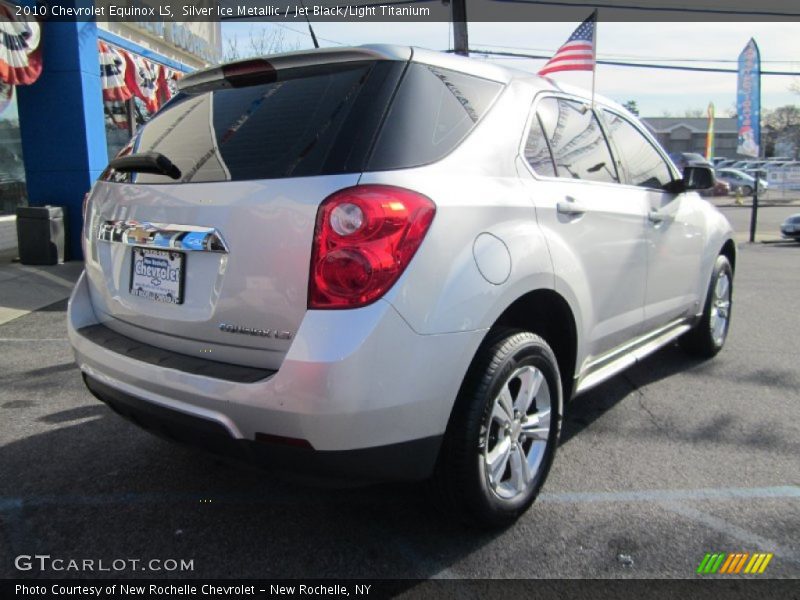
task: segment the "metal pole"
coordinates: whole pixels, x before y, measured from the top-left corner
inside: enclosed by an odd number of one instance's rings
[[[758,200],[758,191],[761,171],[757,169],[754,173],[755,180],[754,183],[753,201],[751,213],[750,234],[750,243],[755,242],[757,226]],[[754,38],[752,42],[755,46],[758,65],[758,113],[757,118],[759,122],[758,130],[759,134],[757,142],[759,150],[759,156],[763,150],[761,128],[761,63],[760,52]]]
[[[750,236],[749,240],[752,244],[755,240],[757,224],[758,202],[758,192],[760,175],[761,171],[755,171],[755,179],[751,214],[750,231]]]
[[[466,6],[466,0],[452,0],[451,11],[453,25],[454,47],[454,53],[468,57],[469,53],[468,32]]]
[[[591,100],[591,104],[593,111],[595,108],[595,98],[596,82],[597,60],[598,34],[598,12],[597,8],[594,12],[594,26],[592,52],[593,56],[592,63],[592,77]]]

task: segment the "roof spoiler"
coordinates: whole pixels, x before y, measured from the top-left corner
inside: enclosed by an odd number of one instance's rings
[[[410,47],[387,46],[364,46],[358,47],[319,49],[271,55],[263,57],[246,59],[212,67],[189,74],[177,81],[179,91],[200,92],[210,88],[247,86],[256,83],[266,83],[280,79],[279,72],[286,70],[342,63],[378,60],[396,60],[407,61],[411,59],[412,51]]]

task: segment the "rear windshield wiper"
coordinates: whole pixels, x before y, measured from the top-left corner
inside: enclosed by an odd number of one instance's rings
[[[160,174],[165,175],[176,180],[181,178],[181,171],[171,160],[164,155],[158,152],[144,152],[116,158],[109,162],[109,167],[121,172],[140,172]]]

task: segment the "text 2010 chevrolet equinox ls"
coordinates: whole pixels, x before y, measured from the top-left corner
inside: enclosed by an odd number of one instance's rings
[[[372,479],[432,479],[453,512],[475,523],[503,524],[527,510],[544,482],[555,454],[565,402],[675,339],[695,355],[712,356],[721,349],[728,331],[736,250],[728,222],[693,190],[712,185],[710,170],[689,166],[682,177],[643,126],[619,105],[600,99],[593,108],[586,96],[545,79],[478,61],[405,47],[371,46],[286,54],[217,67],[186,76],[181,90],[110,164],[87,199],[84,235],[86,266],[69,303],[69,335],[88,388],[102,401],[142,426],[175,439],[258,459],[281,469]]]

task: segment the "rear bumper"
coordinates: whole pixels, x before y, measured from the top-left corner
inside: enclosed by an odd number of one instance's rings
[[[93,310],[85,277],[81,277],[71,297],[68,313],[68,331],[77,362],[91,390],[104,402],[156,431],[170,423],[171,438],[235,454],[280,456],[278,461],[267,456],[266,463],[294,464],[285,453],[295,455],[312,470],[380,479],[417,479],[431,473],[461,381],[485,333],[480,331],[424,336],[414,332],[391,305],[383,300],[362,309],[346,311],[308,311],[278,371],[262,379],[219,375],[184,361],[172,361],[140,347],[130,348],[87,334],[99,322]],[[306,441],[311,448],[275,448],[258,441],[277,437]],[[114,322],[99,323],[113,330]],[[197,425],[184,428],[186,420]]]
[[[268,439],[246,440],[231,437],[227,429],[216,422],[176,411],[145,401],[110,387],[84,374],[84,381],[92,394],[126,419],[161,437],[274,470],[306,474],[311,476],[353,478],[372,481],[389,480],[396,481],[426,479],[432,472],[441,442],[441,436],[437,436],[384,446],[344,451],[317,451],[311,448],[292,446]]]

